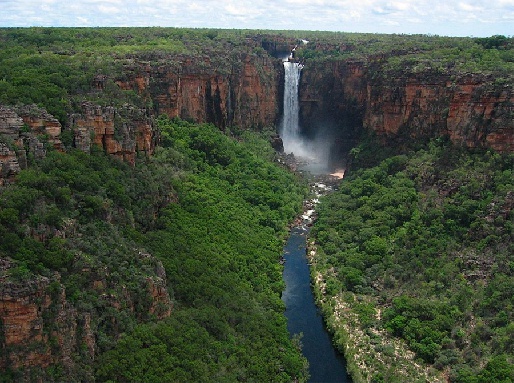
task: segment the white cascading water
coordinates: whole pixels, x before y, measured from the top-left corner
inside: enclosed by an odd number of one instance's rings
[[[299,119],[299,106],[298,93],[301,71],[303,67],[300,63],[287,61],[283,62],[285,73],[283,109],[283,117],[281,127],[281,135],[283,142],[285,151],[288,153],[292,152],[298,155],[303,155],[299,151],[303,152],[302,146],[302,141],[300,136]]]
[[[307,161],[311,166],[315,164],[319,165],[324,168],[326,164],[324,156],[326,149],[318,140],[308,140],[301,135],[299,123],[299,97],[298,92],[301,72],[303,65],[297,62],[287,60],[283,63],[285,71],[284,92],[283,108],[284,108],[280,134],[283,142],[285,152],[294,154],[295,156],[303,161]]]
[[[285,72],[283,110],[283,116],[280,128],[280,133],[286,154],[293,153],[296,158],[306,161],[306,170],[319,174],[322,173],[331,173],[334,171],[329,168],[328,161],[330,149],[333,143],[330,137],[319,134],[313,139],[309,140],[301,135],[299,123],[299,97],[298,93],[301,73],[303,66],[302,64],[286,59],[283,63]],[[337,177],[341,177],[345,170],[339,169],[332,175]]]

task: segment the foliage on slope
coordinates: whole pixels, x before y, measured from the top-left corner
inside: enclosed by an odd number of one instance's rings
[[[113,80],[122,78],[123,67],[131,67],[136,62],[154,62],[167,55],[166,62],[180,71],[185,57],[191,59],[197,70],[205,69],[204,59],[208,58],[211,67],[220,73],[230,73],[233,66],[241,65],[241,54],[250,54],[257,58],[268,55],[263,47],[266,43],[281,42],[290,48],[301,39],[309,40],[308,44],[300,46],[296,53],[300,60],[333,60],[354,59],[367,61],[371,65],[380,64],[375,74],[386,78],[390,75],[413,73],[451,74],[473,73],[494,75],[494,81],[507,85],[511,82],[514,65],[514,45],[512,37],[496,36],[485,38],[461,38],[424,35],[397,35],[307,31],[279,31],[167,28],[0,28],[0,104],[39,104],[64,123],[69,113],[76,112],[82,101],[89,100],[101,105],[121,105],[127,102],[137,106],[151,108],[151,104],[137,95],[134,91],[122,90],[114,84]],[[110,79],[102,92],[95,92],[91,85],[96,75],[105,75]]]
[[[514,380],[513,360],[514,318],[512,313],[514,290],[514,215],[513,157],[491,153],[470,153],[441,142],[432,142],[428,147],[409,154],[389,157],[376,166],[354,172],[341,183],[339,191],[325,198],[319,209],[319,218],[313,231],[318,248],[317,271],[325,276],[326,310],[330,312],[331,297],[338,297],[347,303],[359,317],[358,321],[376,348],[387,343],[384,339],[392,336],[403,339],[418,360],[446,372],[454,382],[501,382]],[[395,372],[377,361],[375,379],[394,380]]]
[[[376,76],[387,78],[391,76],[405,75],[411,73],[427,73],[439,75],[456,75],[467,73],[494,75],[495,81],[507,85],[511,81],[514,68],[514,38],[498,35],[485,38],[453,37],[426,35],[399,35],[323,32],[316,33],[306,33],[306,39],[310,40],[309,44],[301,46],[297,53],[298,58],[305,61],[314,60],[319,61],[342,60],[347,59],[367,61],[371,66],[380,63],[380,69],[375,71]]]
[[[304,362],[289,340],[280,294],[283,289],[279,259],[281,244],[279,235],[300,206],[302,192],[290,174],[263,160],[222,135],[214,134],[215,128],[211,126],[196,127],[188,124],[164,123],[164,150],[156,155],[156,161],[171,153],[185,153],[192,171],[177,186],[178,202],[165,208],[158,221],[159,229],[147,233],[143,241],[149,250],[163,261],[178,304],[178,312],[165,324],[141,326],[121,340],[117,347],[102,357],[99,366],[99,377],[117,380],[162,381],[157,374],[153,379],[134,366],[133,359],[139,362],[147,359],[149,351],[139,349],[142,333],[152,334],[151,347],[164,350],[159,364],[171,381],[290,381],[294,378],[305,379]],[[184,333],[174,331],[175,325],[191,324]],[[183,355],[179,360],[175,353],[178,348]]]
[[[295,344],[289,339],[280,295],[283,285],[279,260],[285,226],[300,208],[304,189],[291,174],[271,162],[273,151],[256,133],[245,132],[237,140],[227,137],[210,124],[200,126],[176,120],[160,119],[163,143],[153,158],[141,158],[133,168],[98,152],[87,155],[76,150],[68,153],[50,152],[47,157],[20,173],[15,183],[0,191],[0,257],[12,259],[18,266],[10,270],[10,279],[23,280],[34,274],[52,277],[58,270],[70,304],[79,311],[91,314],[98,348],[95,363],[85,355],[75,355],[74,359],[80,367],[71,373],[59,365],[38,373],[48,381],[73,380],[120,381],[209,381],[278,381],[305,380],[305,362]],[[174,311],[168,319],[159,322],[149,311],[145,281],[156,267],[137,255],[148,251],[163,263],[174,300]],[[113,310],[90,284],[99,274],[103,277],[111,297],[133,296],[134,308],[123,307]],[[4,376],[6,381],[20,380],[24,372],[12,370]]]

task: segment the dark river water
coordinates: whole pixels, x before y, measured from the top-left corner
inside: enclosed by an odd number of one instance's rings
[[[310,382],[346,382],[351,383],[351,379],[347,376],[345,359],[332,346],[331,339],[324,326],[323,319],[316,306],[310,285],[310,273],[306,255],[306,238],[307,230],[296,226],[291,232],[287,243],[284,249],[285,266],[283,275],[286,286],[282,298],[286,306],[285,314],[287,318],[288,330],[291,335],[302,333],[303,354],[309,361]]]

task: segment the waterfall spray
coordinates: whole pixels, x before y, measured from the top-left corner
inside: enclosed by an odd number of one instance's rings
[[[324,166],[326,162],[322,158],[326,149],[319,145],[320,143],[315,141],[309,140],[302,135],[299,120],[299,113],[300,109],[299,102],[299,88],[301,73],[303,65],[295,61],[291,55],[290,58],[284,61],[285,78],[284,83],[284,95],[283,104],[284,108],[282,121],[280,129],[280,133],[286,153],[292,153],[298,158],[311,164],[323,162]]]
[[[332,137],[330,135],[324,134],[322,129],[314,138],[308,139],[301,133],[299,121],[299,88],[301,73],[303,66],[294,59],[294,48],[290,56],[283,61],[285,75],[284,82],[283,116],[280,128],[280,134],[283,144],[285,153],[293,153],[295,157],[305,164],[304,169],[316,174],[324,174],[333,172],[329,163],[330,151],[334,144]],[[341,178],[344,170],[338,170],[334,175]]]

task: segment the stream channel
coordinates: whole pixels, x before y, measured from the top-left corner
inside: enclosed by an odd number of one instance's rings
[[[302,352],[309,362],[310,378],[308,382],[315,383],[343,382],[348,383],[352,382],[346,371],[346,363],[343,356],[333,347],[330,334],[326,330],[321,314],[315,303],[310,281],[310,270],[306,255],[307,251],[306,246],[308,231],[308,226],[304,224],[297,224],[291,231],[283,252],[285,262],[283,276],[286,286],[282,296],[286,309],[285,313],[287,320],[287,325],[290,335],[301,334]],[[304,214],[304,219],[310,220]],[[312,214],[312,210],[308,212]]]

